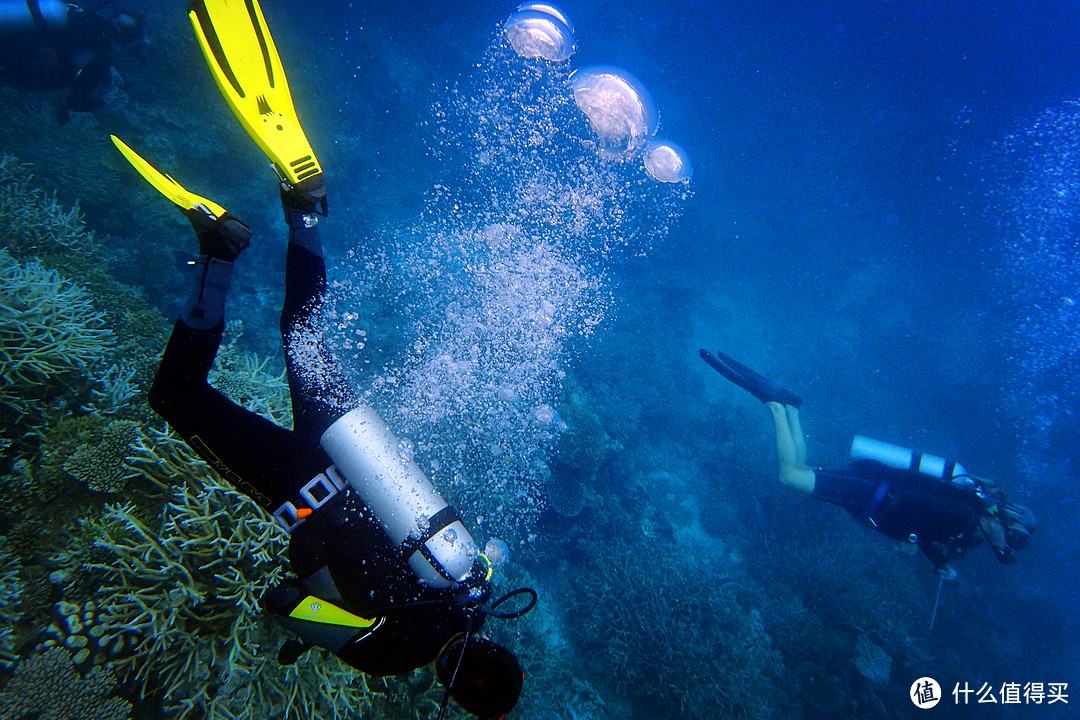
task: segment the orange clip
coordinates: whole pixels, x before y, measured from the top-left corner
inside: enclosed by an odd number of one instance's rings
[[[296,513],[296,517],[299,519],[305,519],[313,513],[313,509],[304,507],[302,508],[297,508]]]

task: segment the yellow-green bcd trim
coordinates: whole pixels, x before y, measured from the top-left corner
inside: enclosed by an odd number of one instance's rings
[[[347,611],[319,598],[309,595],[289,614],[292,618],[325,624],[361,628],[368,628],[375,624],[378,620],[364,618]]]

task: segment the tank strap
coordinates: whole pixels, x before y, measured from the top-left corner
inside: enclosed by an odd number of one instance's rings
[[[426,543],[444,529],[455,522],[462,522],[460,515],[453,506],[447,505],[428,518],[426,531],[420,535],[406,537],[399,547],[405,558],[411,557],[414,552],[419,552],[444,579],[454,583],[460,582],[448,573],[427,547]]]
[[[868,521],[872,524],[875,524],[872,518],[873,514],[880,508],[886,498],[891,485],[888,480],[883,480],[877,487],[873,496],[870,502],[859,516],[861,520]]]
[[[44,31],[48,31],[50,28],[43,15],[40,8],[39,0],[27,0],[26,5],[38,29]]]
[[[332,465],[320,473],[299,489],[297,501],[285,501],[273,514],[275,521],[291,534],[312,512],[322,507],[346,487],[346,481],[336,466]]]

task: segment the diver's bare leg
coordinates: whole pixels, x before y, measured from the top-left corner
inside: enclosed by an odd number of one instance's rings
[[[795,446],[796,454],[796,464],[800,467],[807,467],[808,452],[807,448],[805,435],[801,427],[798,408],[785,404],[785,408],[789,426]]]
[[[813,492],[816,480],[814,471],[806,465],[806,447],[796,409],[776,402],[767,402],[766,405],[773,417],[776,434],[779,478],[782,483],[808,494]],[[794,414],[794,428],[788,411]]]

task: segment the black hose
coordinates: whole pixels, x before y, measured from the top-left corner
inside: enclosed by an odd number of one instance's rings
[[[529,612],[536,604],[538,600],[538,594],[533,588],[523,587],[512,591],[504,595],[486,606],[480,606],[478,609],[482,614],[501,619],[512,619],[520,617]],[[525,606],[517,610],[506,612],[499,612],[494,609],[511,598],[522,594],[526,594],[530,595],[530,600]]]

